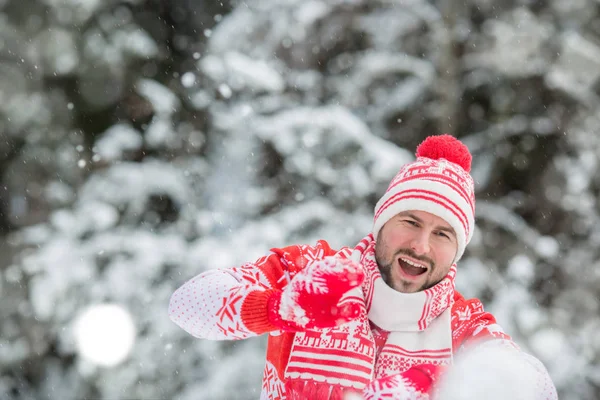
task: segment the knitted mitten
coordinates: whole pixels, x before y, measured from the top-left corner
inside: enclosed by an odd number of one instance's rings
[[[274,325],[285,331],[299,331],[309,329],[320,329],[334,327],[359,317],[362,305],[355,299],[341,299],[345,294],[360,285],[365,277],[362,267],[352,260],[331,256],[313,262],[301,271],[296,274],[282,291],[274,290],[268,302],[268,313],[269,321]]]
[[[401,373],[374,380],[363,390],[363,396],[365,400],[372,400],[384,398],[394,400],[428,400],[433,385],[443,368],[432,364],[421,364],[413,367]]]

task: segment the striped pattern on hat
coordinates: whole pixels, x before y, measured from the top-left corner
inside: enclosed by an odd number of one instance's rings
[[[473,234],[475,209],[474,186],[473,180],[469,173],[471,164],[471,156],[466,146],[457,139],[449,135],[441,135],[427,137],[417,149],[416,154],[417,158],[414,162],[404,165],[393,179],[385,193],[377,203],[375,209],[373,232],[375,239],[384,224],[400,212],[414,210],[428,212],[445,220],[454,230],[457,236],[458,247],[454,263],[460,259]]]

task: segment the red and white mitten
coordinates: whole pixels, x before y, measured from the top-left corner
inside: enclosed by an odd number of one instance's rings
[[[441,372],[442,367],[431,364],[421,364],[413,367],[401,373],[374,380],[363,390],[363,398],[366,400],[387,399],[394,400],[428,400],[434,383]]]
[[[361,284],[364,278],[363,267],[351,260],[331,256],[313,262],[295,275],[283,291],[274,291],[268,302],[269,321],[274,325],[285,331],[300,331],[308,329],[315,329],[332,328],[356,318],[360,315],[362,305],[358,302],[350,300],[345,301],[341,298],[348,292]]]

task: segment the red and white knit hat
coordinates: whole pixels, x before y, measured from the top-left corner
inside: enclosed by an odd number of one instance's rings
[[[457,139],[449,135],[429,136],[417,147],[416,155],[416,161],[403,166],[391,182],[386,192],[377,203],[375,209],[373,232],[375,239],[385,223],[400,212],[411,210],[426,211],[443,219],[456,231],[458,246],[454,263],[460,259],[473,234],[475,201],[474,194],[474,184],[470,172],[472,158],[467,147]]]

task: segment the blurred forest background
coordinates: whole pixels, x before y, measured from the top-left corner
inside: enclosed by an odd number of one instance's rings
[[[546,364],[563,400],[600,399],[600,175],[596,174],[600,158],[600,1],[594,0],[169,0],[0,0],[0,399],[258,399],[263,365],[264,337],[237,343],[196,340],[170,322],[166,313],[170,295],[183,282],[206,269],[237,265],[266,253],[270,247],[326,239],[335,246],[353,245],[370,230],[373,206],[401,164],[412,159],[415,147],[427,134],[450,133],[464,140],[474,154],[473,173],[477,183],[477,232],[459,266],[458,287],[467,296],[480,297],[519,344]],[[83,317],[106,304],[122,310],[108,319]]]

